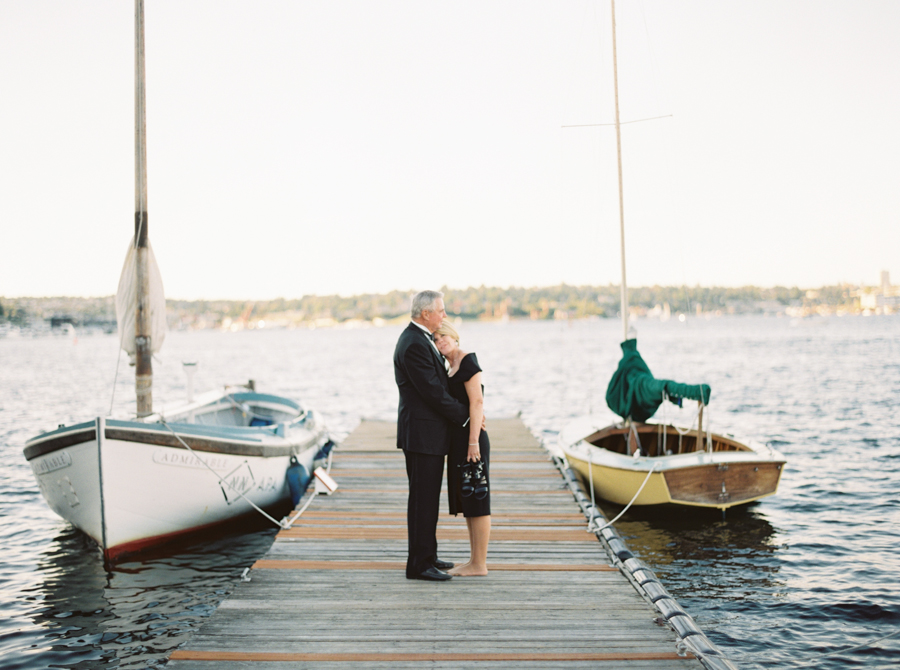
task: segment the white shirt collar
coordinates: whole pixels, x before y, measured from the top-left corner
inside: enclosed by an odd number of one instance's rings
[[[425,333],[428,338],[431,345],[440,358],[444,362],[444,366],[449,372],[449,363],[443,356],[437,348],[435,341],[434,343],[433,335],[430,330],[429,330],[424,326],[412,320],[410,322],[419,328]]]
[[[431,339],[432,335],[432,334],[430,330],[424,326],[415,321],[411,320],[411,323],[419,328],[425,332]]]

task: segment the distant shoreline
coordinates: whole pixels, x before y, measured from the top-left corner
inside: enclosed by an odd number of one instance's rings
[[[753,314],[796,317],[854,314],[888,314],[900,312],[900,287],[887,286],[871,287],[844,284],[810,289],[779,287],[634,287],[629,289],[629,310],[633,317],[669,318]],[[382,294],[362,294],[354,296],[305,296],[298,299],[248,300],[167,300],[167,316],[170,328],[177,330],[204,329],[244,330],[257,328],[314,327],[361,324],[380,325],[407,318],[412,292],[396,291]],[[514,319],[560,320],[590,317],[613,318],[619,315],[619,286],[561,286],[530,288],[473,287],[462,289],[443,288],[448,315],[464,319],[490,321]],[[38,297],[0,298],[0,329],[84,327],[115,331],[115,296],[93,297]]]

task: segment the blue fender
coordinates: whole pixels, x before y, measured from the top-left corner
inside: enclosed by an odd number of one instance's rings
[[[336,445],[333,441],[329,439],[320,449],[317,453],[314,458],[315,461],[326,459],[330,453]]]
[[[287,470],[286,475],[287,480],[290,490],[292,503],[295,507],[299,502],[306,490],[311,480],[311,473],[304,465],[298,462],[295,456],[290,456],[290,465]]]

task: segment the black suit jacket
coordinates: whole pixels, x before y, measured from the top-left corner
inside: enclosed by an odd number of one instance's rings
[[[395,348],[394,359],[395,379],[400,393],[397,433],[397,447],[412,452],[439,455],[449,454],[450,442],[450,423],[463,426],[469,418],[469,409],[450,395],[447,375],[442,358],[430,342],[426,332],[411,322],[402,333]]]

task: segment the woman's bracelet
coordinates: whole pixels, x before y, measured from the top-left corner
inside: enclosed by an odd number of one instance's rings
[[[475,442],[477,443],[469,443],[468,447],[469,446],[478,446],[479,443]]]

